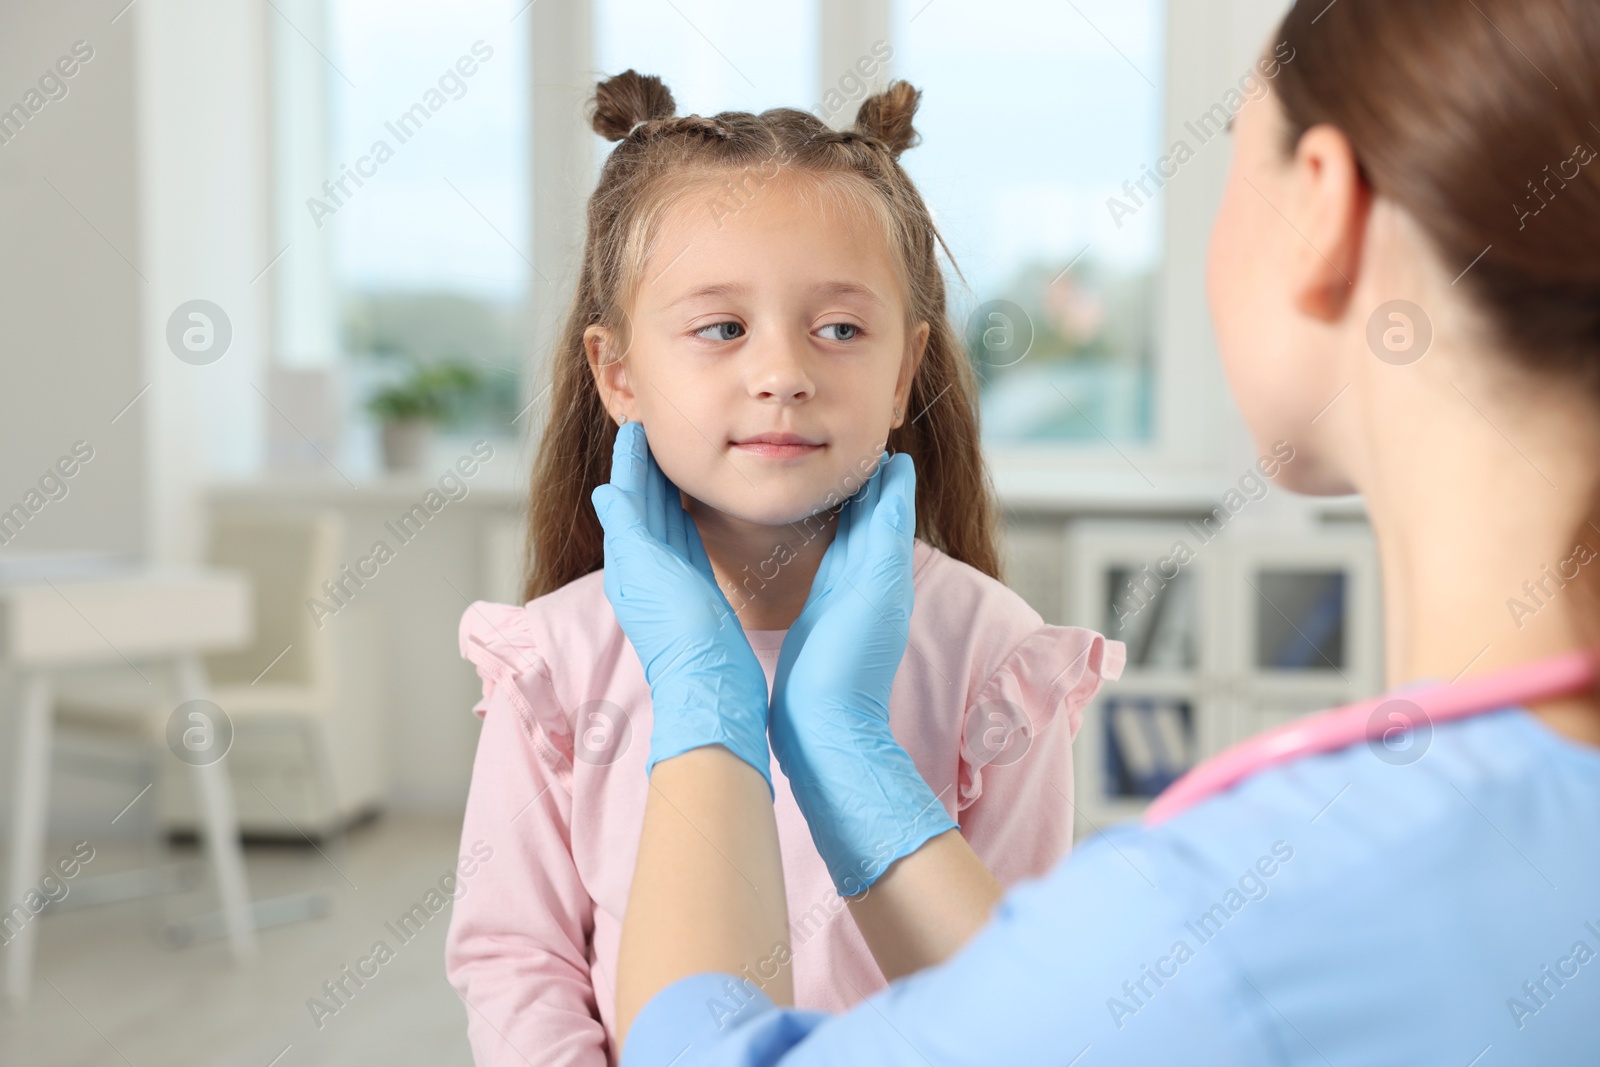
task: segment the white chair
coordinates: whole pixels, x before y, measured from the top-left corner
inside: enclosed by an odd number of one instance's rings
[[[212,521],[208,561],[249,575],[254,592],[254,640],[248,645],[206,656],[205,666],[212,682],[210,699],[224,710],[233,727],[231,804],[241,832],[317,843],[337,834],[352,814],[330,751],[330,728],[350,687],[366,680],[352,675],[371,668],[371,655],[344,656],[366,631],[347,619],[327,620],[320,630],[307,607],[308,598],[328,599],[320,583],[338,576],[344,524],[336,512],[319,512],[301,516],[272,513],[226,514]],[[168,830],[200,829],[207,814],[183,785],[191,770],[167,752],[167,720],[174,706],[171,696],[152,705],[147,686],[136,688],[102,674],[63,681],[57,720],[81,741],[114,736],[143,740],[145,751],[156,755],[157,798],[153,808]],[[252,902],[250,920],[255,929],[324,916],[332,906],[328,893],[320,889]],[[220,935],[226,927],[219,912],[167,926],[167,936],[176,943]],[[286,759],[272,741],[275,736],[299,738],[299,752]],[[306,783],[306,790],[279,790],[286,762],[295,770],[287,780]],[[118,898],[163,891],[160,885],[138,892],[126,888]],[[362,782],[356,788],[368,801],[373,790]]]
[[[340,571],[345,542],[344,519],[334,510],[297,515],[246,510],[225,512],[213,518],[209,557],[213,563],[249,572],[256,584],[256,639],[250,647],[207,658],[219,703],[233,719],[241,739],[235,771],[241,826],[247,835],[319,842],[338,835],[346,825],[379,805],[386,790],[379,753],[375,684],[381,671],[370,607]],[[159,804],[169,830],[199,823],[188,793],[171,773],[163,782]],[[344,607],[322,587],[329,580],[345,584]],[[320,619],[309,609],[313,600],[337,612]]]

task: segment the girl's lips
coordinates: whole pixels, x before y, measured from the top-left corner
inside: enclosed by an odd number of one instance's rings
[[[790,459],[804,457],[821,450],[824,446],[820,444],[782,444],[758,441],[734,443],[733,447],[747,454],[775,459]]]

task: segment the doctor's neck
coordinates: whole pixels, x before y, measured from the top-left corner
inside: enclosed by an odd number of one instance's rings
[[[1590,518],[1600,446],[1600,420],[1586,394],[1520,373],[1504,356],[1444,351],[1430,352],[1411,376],[1415,389],[1383,389],[1346,409],[1360,452],[1368,458],[1358,479],[1381,556],[1387,684],[1394,686],[1425,678],[1452,682],[1597,642],[1600,605],[1600,524]],[[1600,745],[1600,717],[1590,700],[1568,700],[1542,709],[1547,722],[1564,733]]]
[[[1416,228],[1392,204],[1373,205],[1357,257],[1345,268],[1353,283],[1342,309],[1325,328],[1326,395],[1339,394],[1299,437],[1304,485],[1312,492],[1360,492],[1381,559],[1385,684],[1390,688],[1427,679],[1453,683],[1600,641],[1600,428],[1600,400],[1568,376],[1538,372],[1504,348],[1460,295]],[[1373,357],[1366,331],[1368,313],[1397,291],[1412,294],[1416,306],[1431,310],[1431,343],[1422,357],[1400,366]],[[1560,733],[1600,745],[1600,709],[1585,695],[1531,709]]]

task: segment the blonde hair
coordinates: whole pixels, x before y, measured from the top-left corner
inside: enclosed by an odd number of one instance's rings
[[[587,233],[577,287],[552,357],[551,409],[532,472],[523,598],[530,601],[604,566],[603,532],[589,498],[594,487],[608,480],[615,429],[593,380],[583,339],[587,326],[602,325],[628,343],[627,313],[662,220],[671,206],[721,180],[720,193],[706,204],[717,224],[779,173],[806,177],[796,188],[816,190],[828,202],[865,210],[882,225],[907,295],[907,323],[929,322],[929,338],[909,394],[906,420],[888,433],[888,450],[911,454],[917,470],[916,531],[921,540],[999,580],[997,506],[981,452],[976,374],[947,315],[945,282],[935,250],[944,246],[923,200],[897,159],[920,139],[911,124],[921,93],[902,80],[863,101],[852,128],[837,132],[807,111],[787,108],[678,117],[672,95],[660,79],[630,70],[599,83],[589,113],[595,132],[619,144],[608,157],[587,207]]]

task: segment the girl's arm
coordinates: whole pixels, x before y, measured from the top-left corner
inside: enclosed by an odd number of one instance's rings
[[[618,958],[617,1025],[621,1045],[638,1010],[659,991],[680,978],[707,971],[741,975],[778,1005],[793,1004],[785,889],[772,800],[766,780],[751,765],[720,745],[708,745],[659,762],[653,770]],[[748,1000],[736,991],[727,997],[731,1007]]]

